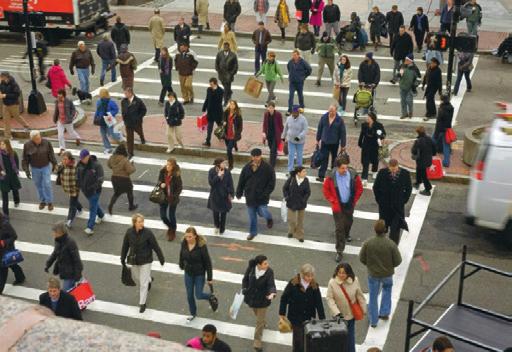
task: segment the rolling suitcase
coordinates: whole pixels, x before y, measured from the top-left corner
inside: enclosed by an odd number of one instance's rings
[[[319,320],[313,319],[304,323],[305,352],[344,352],[348,351],[348,335],[347,326],[344,320],[340,319],[328,320]]]

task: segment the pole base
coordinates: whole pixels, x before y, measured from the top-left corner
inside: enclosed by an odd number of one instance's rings
[[[197,15],[193,15],[191,19],[192,20],[191,27],[196,28],[198,27],[198,17]]]
[[[47,111],[47,108],[44,99],[42,95],[39,91],[35,90],[32,90],[28,98],[28,106],[27,111],[30,115],[31,114],[39,115]]]

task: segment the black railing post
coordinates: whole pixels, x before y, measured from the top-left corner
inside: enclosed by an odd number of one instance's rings
[[[406,336],[405,343],[404,352],[409,352],[410,344],[410,338],[412,326],[413,312],[414,301],[413,300],[409,300],[408,307],[407,321],[406,330]]]
[[[464,283],[465,277],[465,269],[467,254],[467,247],[465,244],[462,249],[462,264],[460,270],[459,283],[458,294],[457,305],[461,305],[463,296]]]

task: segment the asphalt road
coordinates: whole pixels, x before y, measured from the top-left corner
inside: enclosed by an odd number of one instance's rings
[[[250,351],[251,344],[249,327],[255,323],[252,314],[245,306],[236,321],[230,321],[227,311],[234,294],[240,287],[239,277],[244,273],[247,260],[263,252],[270,258],[278,280],[283,284],[307,261],[317,268],[317,280],[325,287],[335,265],[333,252],[325,249],[323,244],[333,242],[333,223],[328,213],[308,212],[306,216],[306,239],[311,241],[301,245],[286,238],[286,225],[279,220],[279,208],[270,208],[276,222],[270,231],[260,222],[260,234],[269,236],[254,242],[246,242],[247,216],[244,204],[236,204],[228,217],[228,233],[224,238],[211,236],[211,216],[202,193],[191,193],[189,197],[183,197],[177,212],[179,226],[204,226],[217,275],[214,279],[220,302],[219,312],[213,313],[203,301],[199,303],[199,317],[219,321],[221,336],[237,351]],[[413,196],[407,210],[421,203],[426,217],[409,218],[416,233],[403,239],[410,247],[402,255],[412,258],[409,265],[402,268],[404,276],[395,280],[395,287],[403,285],[393,319],[389,324],[381,324],[376,331],[368,331],[365,321],[357,324],[357,344],[367,344],[371,336],[384,337],[375,342],[391,352],[403,350],[407,300],[421,301],[458,262],[462,245],[468,246],[471,259],[506,270],[512,270],[511,249],[506,247],[498,234],[466,226],[463,222],[467,186],[438,183],[429,204],[420,196]],[[84,274],[92,283],[97,296],[104,304],[86,311],[84,315],[86,320],[141,333],[158,330],[163,338],[182,342],[197,334],[202,325],[202,320],[188,327],[183,318],[188,315],[182,275],[175,267],[154,265],[153,275],[156,279],[148,301],[148,313],[138,315],[138,289],[123,287],[120,282],[119,254],[123,235],[129,223],[126,198],[120,198],[115,209],[116,215],[97,227],[94,236],[87,238],[83,232],[86,220],[78,219],[71,232],[82,251],[87,251]],[[53,213],[34,211],[34,204],[38,203],[34,186],[28,180],[23,180],[22,207],[12,211],[11,218],[26,258],[23,267],[27,274],[26,288],[44,289],[46,276],[43,267],[52,243],[50,228],[55,221],[62,220],[68,202],[59,187],[54,187],[57,208]],[[459,97],[460,109],[457,128],[459,133],[467,127],[489,121],[494,110],[493,101],[509,98],[511,67],[498,64],[493,57],[479,56],[475,71],[473,91]],[[168,262],[175,265],[178,258],[179,242],[168,243],[158,219],[158,210],[148,199],[147,188],[154,185],[160,165],[164,165],[166,156],[139,152],[134,183],[140,186],[135,195],[141,211],[150,220]],[[469,302],[479,305],[486,305],[508,315],[512,313],[512,303],[504,298],[512,295],[510,282],[480,273],[467,282],[466,296]],[[383,121],[390,137],[400,139],[411,138],[417,122],[398,121],[399,104],[390,99],[398,99],[398,88],[384,84],[379,89],[377,100],[379,114],[391,117]],[[350,252],[345,259],[352,264],[366,292],[366,271],[355,255],[364,240],[372,236],[372,220],[357,218],[354,222]],[[183,170],[185,189],[197,192],[208,192],[205,168],[212,161],[198,158],[181,157],[177,160],[198,165]],[[0,69],[16,71],[24,48],[15,35],[0,36]],[[314,79],[306,83],[306,108],[324,111],[331,101],[329,80],[325,71],[321,88],[314,86]],[[279,295],[268,311],[267,351],[290,350],[286,338],[276,333]],[[434,321],[456,298],[456,282],[452,281],[425,309],[425,318]],[[154,97],[160,92],[156,68],[152,65],[136,73],[136,93]],[[262,99],[254,100],[235,89],[234,98],[247,105],[243,110],[245,120],[261,121],[263,106]],[[146,33],[134,32],[132,48],[140,64],[150,62],[152,49]],[[215,55],[216,38],[204,37],[193,41],[192,50],[204,57]],[[377,208],[370,189],[365,191],[357,209],[363,212],[362,217],[376,216]],[[215,76],[212,59],[200,59],[200,71],[194,76],[194,82],[205,84],[210,76]],[[50,58],[68,59],[76,40],[66,40],[63,45],[50,49]],[[252,61],[240,61],[240,70],[247,73],[236,77],[234,85],[242,86],[254,69]],[[325,206],[319,184],[313,184],[311,204]],[[280,202],[283,180],[279,179],[271,199]],[[187,114],[194,116],[200,113],[201,104],[187,105]],[[238,57],[253,60],[252,50],[241,48]],[[306,112],[310,125],[317,125],[320,114]],[[100,201],[105,207],[112,193],[106,186]],[[150,113],[161,114],[161,109],[154,101],[148,104]],[[196,100],[203,99],[205,87],[195,86]],[[390,69],[392,60],[378,59],[382,68]],[[278,106],[285,106],[286,94],[278,92]],[[424,104],[415,104],[416,116],[423,116]],[[386,84],[392,73],[384,71],[381,80]],[[98,88],[98,72],[92,79],[92,89]],[[238,46],[250,47],[248,39],[241,38]],[[288,60],[288,53],[278,52],[278,60]],[[274,48],[291,48],[291,42],[284,45],[276,42]],[[53,101],[47,89],[41,86],[47,101]],[[348,122],[349,134],[355,135],[359,132]],[[110,91],[121,94],[120,84],[116,84]],[[102,164],[109,180],[105,159],[100,158]],[[356,57],[352,61],[356,68],[362,58]],[[23,91],[28,94],[28,84],[22,83]],[[148,162],[149,158],[160,159],[161,163]],[[387,51],[381,50],[376,55],[387,56]],[[99,148],[92,148],[99,156],[103,157]],[[286,85],[282,84],[277,88],[286,90]],[[354,84],[349,94],[355,91]]]

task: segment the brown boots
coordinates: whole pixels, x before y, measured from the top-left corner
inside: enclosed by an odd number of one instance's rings
[[[168,241],[173,241],[175,239],[176,235],[176,230],[170,229],[168,229],[166,235]]]

